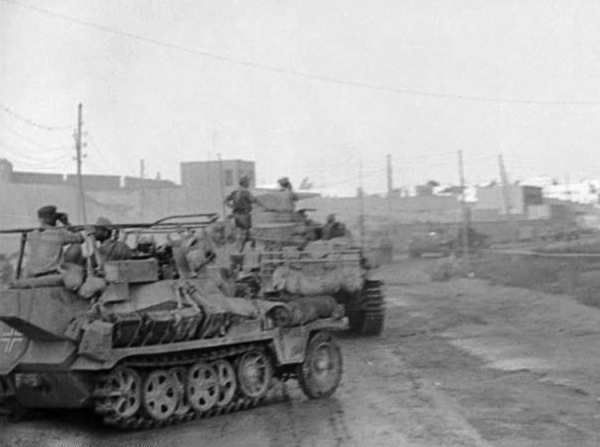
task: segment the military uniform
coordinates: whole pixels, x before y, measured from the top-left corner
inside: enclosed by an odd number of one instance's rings
[[[228,195],[225,201],[232,206],[232,210],[235,226],[243,230],[249,230],[252,225],[251,217],[252,207],[256,200],[250,191],[244,187],[240,187]]]
[[[59,272],[59,268],[62,261],[62,250],[64,246],[71,244],[79,244],[83,242],[83,237],[78,233],[73,233],[64,228],[58,228],[46,225],[40,229],[32,232],[28,235],[28,242],[29,252],[27,265],[25,271],[26,277],[35,277]]]

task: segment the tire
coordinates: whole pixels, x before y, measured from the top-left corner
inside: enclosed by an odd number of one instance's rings
[[[381,281],[366,280],[360,296],[354,303],[350,302],[346,307],[346,311],[349,321],[350,331],[358,335],[369,336],[374,336],[379,335],[383,332],[385,316],[384,299],[381,289]]]
[[[304,394],[311,399],[316,399],[327,398],[334,394],[340,383],[343,369],[343,364],[341,350],[334,337],[329,332],[321,331],[313,335],[310,340],[307,347],[304,362],[298,366],[298,378],[299,384]]]

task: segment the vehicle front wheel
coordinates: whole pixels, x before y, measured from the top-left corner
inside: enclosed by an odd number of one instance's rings
[[[334,394],[341,380],[342,370],[342,356],[340,348],[335,339],[329,332],[319,332],[311,337],[307,348],[304,362],[298,366],[298,378],[300,386],[306,396],[311,399],[326,398]]]

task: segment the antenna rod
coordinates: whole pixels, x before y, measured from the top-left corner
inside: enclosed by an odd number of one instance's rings
[[[80,221],[84,224],[87,223],[85,204],[85,195],[83,183],[82,172],[82,127],[83,123],[82,116],[82,104],[79,102],[78,109],[78,119],[76,133],[75,135],[76,147],[77,179],[78,183],[78,213]]]

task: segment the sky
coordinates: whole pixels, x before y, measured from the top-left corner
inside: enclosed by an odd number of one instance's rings
[[[256,160],[258,183],[272,185],[285,174],[297,185],[306,176],[322,192],[338,195],[353,194],[362,181],[366,192],[377,193],[386,190],[386,154],[392,155],[394,187],[435,180],[442,183],[458,183],[457,151],[463,150],[467,183],[480,183],[499,179],[497,156],[503,154],[510,180],[545,175],[568,181],[600,177],[600,2],[592,0],[403,0],[127,0],[0,0],[0,156],[10,159],[19,170],[75,172],[73,134],[78,103],[83,103],[86,151],[83,173],[139,175],[141,158],[145,160],[146,174],[179,181],[179,162],[221,158]]]

